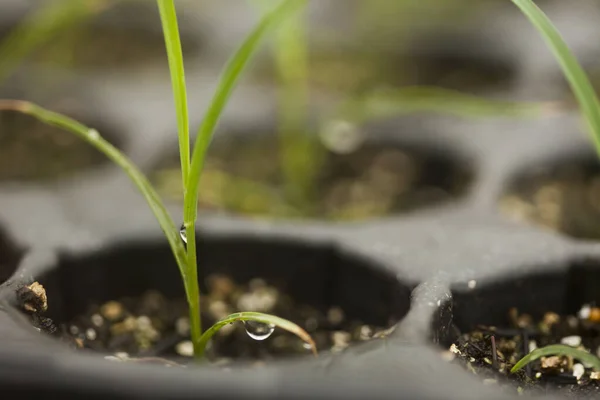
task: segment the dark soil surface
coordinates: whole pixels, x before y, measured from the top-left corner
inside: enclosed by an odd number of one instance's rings
[[[552,344],[566,344],[583,348],[597,355],[600,349],[600,308],[585,305],[577,315],[560,316],[551,312],[546,313],[541,320],[534,320],[528,314],[519,314],[516,309],[512,309],[509,316],[512,323],[508,326],[481,326],[477,329],[461,335],[451,346],[447,354],[448,358],[462,366],[468,371],[480,377],[485,384],[496,385],[503,391],[537,394],[556,394],[577,397],[600,397],[600,372],[595,372],[570,357],[560,356],[543,357],[531,363],[523,369],[513,374],[509,372],[513,365],[528,352]],[[496,346],[496,357],[493,356],[493,346]]]
[[[89,69],[126,68],[137,68],[158,63],[167,67],[167,59],[164,41],[160,27],[155,5],[145,2],[89,1],[86,5],[88,9],[71,7],[71,16],[63,24],[47,33],[44,41],[26,58],[35,62],[40,62],[68,67]],[[185,56],[190,56],[200,48],[200,39],[182,34],[182,49]],[[17,26],[16,21],[14,26],[0,26],[0,40],[12,33]],[[137,26],[129,21],[134,21],[143,26]],[[110,23],[113,19],[119,20],[122,22]],[[155,26],[159,29],[148,29]]]
[[[210,149],[201,184],[199,204],[201,208],[241,215],[281,218],[321,218],[333,220],[358,220],[414,210],[452,200],[465,192],[471,179],[471,171],[446,155],[434,154],[418,149],[410,149],[389,145],[364,144],[353,151],[342,154],[325,149],[323,145],[314,152],[300,150],[289,157],[294,159],[295,183],[286,185],[279,156],[280,152],[275,140],[233,141]],[[179,158],[172,155],[159,163],[152,178],[163,196],[173,200],[182,201]]]
[[[58,337],[76,349],[88,349],[107,354],[107,359],[155,362],[167,365],[184,365],[192,360],[192,344],[190,340],[188,310],[185,298],[167,299],[160,292],[151,290],[138,297],[126,297],[91,306],[87,312],[63,324],[58,324],[43,316],[48,304],[45,293],[37,283],[21,289],[19,293],[24,311],[31,315],[33,323],[43,331]],[[209,293],[202,296],[202,314],[204,330],[218,320],[236,311],[259,311],[279,316],[298,324],[312,336],[319,351],[340,352],[353,343],[384,337],[391,331],[387,327],[367,325],[360,321],[347,319],[342,309],[334,307],[321,311],[309,306],[298,304],[272,286],[259,279],[255,279],[244,285],[236,285],[227,276],[209,276]],[[292,334],[277,328],[262,340],[255,340],[248,335],[245,324],[240,322],[223,327],[209,344],[207,355],[211,361],[225,367],[233,361],[245,361],[257,365],[281,356],[312,356],[310,349],[302,340]],[[249,332],[256,333],[257,326]],[[390,327],[397,321],[390,321]]]
[[[85,142],[71,133],[58,128],[49,126],[29,116],[20,113],[9,111],[1,111],[0,116],[0,181],[49,181],[109,162],[107,158],[101,153]],[[103,136],[106,131],[102,130]]]
[[[395,55],[365,52],[365,53],[337,51],[332,51],[325,53],[311,54],[309,59],[310,85],[316,88],[337,91],[351,95],[358,94],[370,89],[399,88],[416,85],[431,86],[474,93],[481,91],[507,87],[515,75],[512,66],[479,58],[461,55],[441,54],[425,55],[421,54]],[[278,74],[272,64],[265,61],[254,68],[253,77],[257,82],[273,83]]]
[[[581,239],[600,239],[600,166],[597,161],[591,160],[568,161],[559,165],[533,169],[525,176],[519,178],[507,195],[502,198],[500,204],[501,210],[513,219],[519,221],[527,221]]]
[[[49,44],[35,53],[34,60],[70,67],[92,69],[102,69],[114,67],[122,68],[127,67],[142,67],[154,63],[167,65],[167,61],[163,38],[160,31],[152,32],[139,29],[127,29],[112,27],[105,27],[83,24],[60,35]],[[184,56],[195,50],[196,42],[188,40],[182,42]]]

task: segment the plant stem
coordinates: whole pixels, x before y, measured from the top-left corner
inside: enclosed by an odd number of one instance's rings
[[[159,9],[169,64],[178,125],[178,134],[182,177],[184,204],[189,194],[186,183],[189,175],[190,163],[189,119],[183,57],[180,37],[174,0],[157,0]],[[198,276],[195,230],[195,219],[191,221],[183,219],[187,239],[186,258],[186,273],[184,277],[189,308],[190,333],[194,349],[195,358],[202,358],[204,349],[197,346],[202,332],[200,294]]]
[[[202,333],[201,313],[200,294],[198,280],[197,253],[196,246],[195,223],[184,223],[187,240],[187,256],[188,274],[186,278],[189,281],[187,285],[190,289],[188,296],[188,300],[190,311],[190,332],[194,350],[194,356],[201,359],[204,355],[204,348],[200,346],[200,340]]]

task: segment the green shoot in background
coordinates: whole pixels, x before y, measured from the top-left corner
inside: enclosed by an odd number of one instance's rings
[[[265,208],[279,210],[282,203],[287,203],[286,212],[294,210],[293,215],[312,216],[316,198],[316,180],[321,169],[327,149],[319,135],[311,134],[309,125],[310,79],[310,59],[307,12],[295,15],[283,22],[276,35],[272,52],[274,60],[277,85],[277,135],[279,143],[279,157],[282,174],[283,196],[279,196],[265,183],[241,178],[220,170],[210,172],[223,188],[234,188],[239,197],[247,197],[252,193],[270,205]],[[468,118],[511,117],[520,118],[532,118],[546,116],[560,110],[562,105],[552,102],[521,102],[494,100],[436,87],[415,86],[382,90],[371,90],[359,95],[352,93],[341,93],[342,100],[332,111],[320,116],[318,131],[328,136],[328,128],[341,121],[358,129],[371,120],[421,112],[442,114]],[[273,6],[269,0],[250,0],[262,13],[267,11]],[[228,204],[225,194],[220,194],[212,205]],[[363,5],[366,9],[385,8],[384,4],[376,3],[375,7]],[[236,211],[241,211],[234,202],[231,206]],[[168,178],[163,180],[164,188],[168,186]],[[409,7],[408,2],[401,7]],[[360,12],[364,17],[367,12]]]
[[[588,77],[554,25],[541,9],[531,0],[512,0],[539,32],[553,53],[560,65],[566,78],[572,89],[585,119],[598,155],[600,156],[600,103]],[[600,370],[600,359],[590,353],[567,346],[559,345],[551,345],[533,351],[524,357],[512,368],[511,372],[516,372],[530,362],[543,356],[554,355],[561,355],[570,356],[592,365],[596,370]]]
[[[58,34],[76,26],[91,16],[103,10],[109,6],[109,2],[105,0],[50,0],[45,2],[30,14],[6,36],[0,45],[0,83],[9,77],[26,57],[36,49],[52,40]]]
[[[103,138],[99,132],[63,115],[42,108],[29,102],[14,100],[0,100],[0,110],[9,110],[27,114],[47,124],[59,127],[76,135],[105,154],[109,159],[122,168],[145,198],[165,235],[180,270],[190,310],[190,327],[195,357],[202,358],[209,340],[220,327],[224,326],[223,320],[217,323],[203,334],[201,326],[201,313],[196,251],[195,226],[197,215],[198,190],[206,152],[223,110],[241,74],[265,35],[270,31],[282,20],[305,4],[307,0],[284,0],[272,11],[263,17],[228,62],[219,80],[215,93],[199,129],[191,159],[189,157],[189,140],[186,93],[183,64],[174,0],[157,0],[163,29],[171,73],[178,123],[180,144],[182,148],[182,175],[185,184],[184,193],[184,220],[185,236],[180,236],[182,233],[170,216],[158,194],[141,171],[122,153]],[[226,323],[241,321],[247,324],[249,320],[264,325],[271,330],[276,326],[294,333],[309,344],[312,350],[316,355],[316,347],[310,336],[298,326],[289,321],[271,315],[251,312],[241,312],[226,317]],[[185,239],[186,247],[181,239]]]
[[[297,14],[284,22],[282,28],[277,31],[274,54],[278,83],[279,125],[280,157],[283,175],[285,197],[292,205],[310,212],[310,208],[314,201],[314,182],[320,169],[322,156],[322,148],[316,135],[307,134],[309,114],[309,78],[307,12]]]

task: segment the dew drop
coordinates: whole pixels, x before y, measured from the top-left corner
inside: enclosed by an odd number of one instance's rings
[[[89,131],[88,129],[88,135],[90,139],[96,140],[100,138],[100,135],[98,131],[94,129],[90,129]]]
[[[271,324],[267,324],[255,321],[249,320],[247,321],[243,321],[247,333],[252,339],[259,340],[264,340],[271,336],[275,329],[275,325]]]
[[[187,238],[185,226],[186,225],[182,224],[179,231],[180,238],[182,239],[183,243],[187,245]]]

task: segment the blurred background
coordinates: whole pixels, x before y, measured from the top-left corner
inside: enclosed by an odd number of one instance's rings
[[[453,140],[453,122],[462,127],[469,122],[500,118],[534,120],[574,111],[574,100],[557,64],[539,36],[509,0],[311,0],[306,11],[287,21],[266,42],[245,74],[226,111],[212,147],[202,183],[200,207],[209,211],[263,218],[311,218],[330,220],[363,220],[445,204],[468,194],[478,178],[477,167],[465,150],[465,141]],[[175,115],[160,20],[154,0],[3,0],[0,4],[0,98],[26,99],[69,115],[94,128],[139,164],[169,201],[181,202]],[[278,2],[271,0],[178,0],[177,5],[185,59],[193,133],[203,115],[224,64],[262,14]],[[110,167],[104,157],[69,134],[11,112],[0,112],[0,182],[18,185],[53,185]],[[593,0],[540,0],[536,3],[551,17],[596,84],[599,80],[600,2]],[[564,222],[551,213],[539,215],[545,201],[557,202],[556,187],[553,195],[535,196],[545,187],[543,182],[532,193],[512,195],[502,206],[511,215],[535,220],[551,227]],[[441,116],[447,119],[432,132],[427,121]],[[468,145],[475,149],[486,136],[472,135]],[[584,193],[595,173],[582,181]]]

